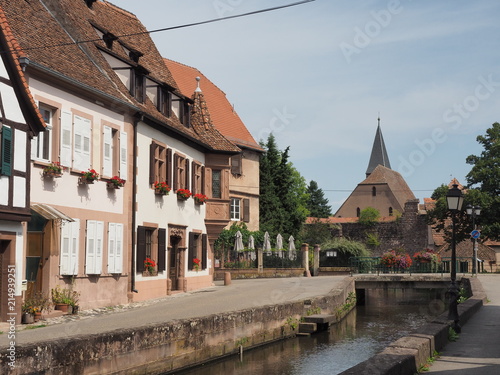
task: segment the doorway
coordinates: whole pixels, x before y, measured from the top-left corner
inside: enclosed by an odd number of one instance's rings
[[[172,290],[177,290],[181,289],[179,284],[180,270],[180,258],[179,245],[181,241],[181,237],[175,236],[170,236],[169,259],[169,277],[171,281],[172,285]]]

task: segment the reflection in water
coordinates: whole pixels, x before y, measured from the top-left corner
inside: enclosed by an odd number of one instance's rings
[[[185,375],[219,374],[230,375],[250,375],[273,374],[287,375],[322,374],[328,375],[337,374],[367,359],[383,349],[392,342],[408,334],[425,323],[429,318],[441,314],[446,308],[444,301],[444,291],[430,290],[399,290],[366,290],[366,306],[358,306],[340,323],[330,327],[329,331],[316,334],[309,337],[298,337],[282,341],[244,352],[242,361],[236,355],[224,360],[208,364],[195,369],[177,373]]]

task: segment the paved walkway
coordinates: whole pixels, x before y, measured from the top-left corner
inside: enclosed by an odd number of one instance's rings
[[[500,275],[491,274],[493,275],[479,275],[478,277],[490,301],[485,305],[462,327],[462,331],[457,341],[448,343],[442,352],[440,358],[432,365],[427,373],[446,375],[496,375],[500,374]]]
[[[233,280],[231,285],[225,286],[218,281],[215,286],[193,292],[182,293],[145,303],[134,304],[130,306],[83,311],[81,315],[50,319],[38,322],[49,326],[35,329],[24,329],[17,332],[15,340],[17,345],[38,342],[47,340],[68,338],[84,334],[94,334],[121,329],[141,326],[179,319],[192,318],[246,309],[254,307],[299,300],[326,295],[333,289],[337,288],[345,276],[321,276],[323,277],[303,278]],[[6,333],[0,335],[0,350],[7,348],[9,340]],[[2,331],[7,332],[4,327]]]

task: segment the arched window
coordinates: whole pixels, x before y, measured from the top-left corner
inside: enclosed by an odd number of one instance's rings
[[[375,198],[376,194],[376,188],[374,185],[372,188],[372,196],[374,196]]]
[[[356,209],[357,213],[357,217],[360,217],[360,211],[361,211],[359,207]]]
[[[391,207],[389,207],[389,216],[393,216],[393,208]]]

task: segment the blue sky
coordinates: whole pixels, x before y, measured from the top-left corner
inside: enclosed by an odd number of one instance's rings
[[[364,179],[379,116],[392,168],[400,172],[421,202],[437,187],[455,177],[463,183],[471,167],[464,162],[469,154],[480,154],[482,149],[475,139],[500,118],[500,52],[498,36],[500,32],[500,1],[417,1],[413,0],[367,1],[348,1],[317,0],[302,5],[257,15],[153,34],[152,38],[163,56],[197,68],[223,90],[256,140],[265,139],[272,130],[281,150],[290,145],[290,160],[305,179],[317,181],[335,212],[353,189]],[[111,0],[117,5],[135,14],[149,30],[214,19],[292,3],[297,0]]]

